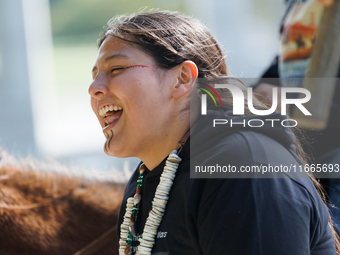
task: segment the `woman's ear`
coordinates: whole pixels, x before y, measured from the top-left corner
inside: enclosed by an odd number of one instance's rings
[[[180,98],[181,97],[190,91],[196,80],[198,75],[198,69],[196,65],[193,61],[187,60],[180,64],[176,72],[178,76],[177,79],[177,83],[173,85],[172,92],[172,97],[176,98]]]

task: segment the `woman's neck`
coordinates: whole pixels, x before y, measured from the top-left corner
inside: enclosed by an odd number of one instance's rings
[[[153,170],[155,168],[169,155],[171,151],[178,149],[179,145],[179,142],[184,135],[186,134],[189,129],[189,127],[188,126],[185,130],[183,129],[171,135],[165,134],[165,138],[164,136],[163,139],[159,139],[161,142],[154,143],[149,150],[145,153],[144,157],[140,157],[140,158],[149,170]]]
[[[149,170],[152,170],[160,164],[171,152],[171,151],[175,150],[179,148],[179,142],[184,139],[186,141],[189,136],[189,131],[192,131],[192,127],[190,128],[189,116],[185,116],[184,121],[180,122],[181,124],[176,125],[172,125],[168,130],[169,131],[161,134],[156,138],[154,142],[150,142],[149,146],[145,147],[150,149],[144,150],[145,154],[139,157],[143,162]]]

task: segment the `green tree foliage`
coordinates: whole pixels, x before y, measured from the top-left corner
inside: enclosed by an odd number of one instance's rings
[[[147,7],[147,10],[155,8],[180,11],[184,11],[184,0],[173,0],[169,1],[163,0],[84,0],[50,0],[52,25],[53,36],[55,44],[86,44],[95,42],[99,35],[104,29],[109,19],[118,14],[131,13],[139,11],[142,7]]]

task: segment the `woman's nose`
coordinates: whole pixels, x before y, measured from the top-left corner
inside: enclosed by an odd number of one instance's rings
[[[102,80],[98,79],[94,79],[94,80],[90,86],[88,92],[93,98],[97,98],[102,96],[106,94],[108,90],[107,86],[106,85]]]

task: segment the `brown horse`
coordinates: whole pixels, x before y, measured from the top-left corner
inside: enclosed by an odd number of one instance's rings
[[[0,255],[41,255],[45,254],[52,255],[56,254],[69,255],[73,254],[113,227],[116,223],[126,178],[119,182],[110,180],[102,181],[84,176],[77,175],[75,170],[69,169],[55,162],[45,163],[39,162],[33,159],[15,160],[5,152],[0,151]],[[117,235],[113,239],[93,254],[118,254],[118,246]]]

